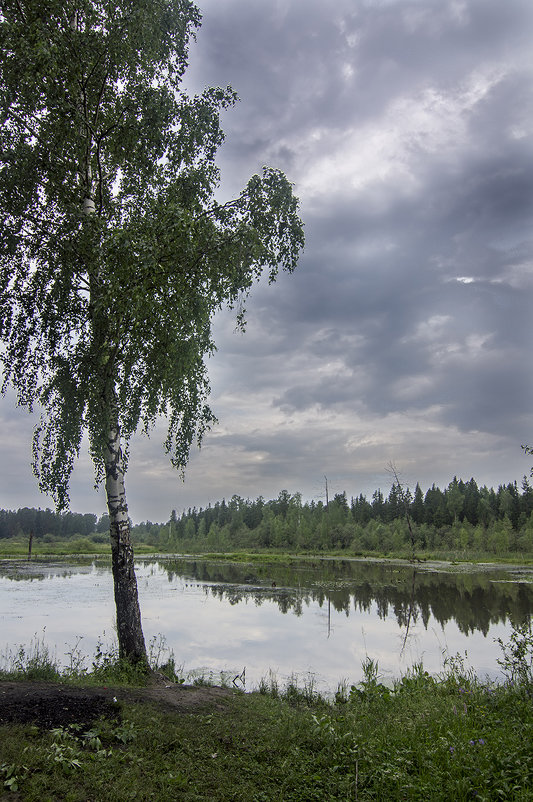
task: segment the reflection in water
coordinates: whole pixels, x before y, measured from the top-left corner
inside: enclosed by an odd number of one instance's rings
[[[451,655],[468,650],[468,664],[481,674],[496,675],[499,652],[493,638],[508,639],[510,623],[521,623],[533,611],[533,569],[486,568],[474,571],[378,562],[323,559],[295,561],[289,564],[265,563],[242,564],[190,558],[140,558],[136,566],[146,642],[159,633],[165,636],[178,661],[187,671],[200,666],[215,672],[226,669],[240,676],[245,666],[248,687],[252,687],[273,668],[281,682],[292,673],[319,675],[322,690],[334,690],[341,679],[357,683],[362,677],[361,664],[367,655],[378,661],[381,672],[390,677],[396,676],[422,660],[427,671],[441,671],[444,651]],[[34,635],[46,629],[46,642],[55,648],[59,661],[81,635],[84,653],[91,657],[103,632],[105,646],[112,638],[114,611],[110,563],[104,559],[81,561],[55,559],[46,562],[0,561],[0,654],[5,647],[29,643]]]
[[[301,617],[303,608],[317,602],[320,607],[326,604],[349,616],[351,611],[369,612],[375,605],[379,618],[384,620],[392,613],[407,637],[410,627],[420,619],[426,629],[431,617],[442,626],[454,620],[460,632],[467,634],[477,631],[487,634],[491,625],[509,621],[515,625],[525,622],[533,611],[533,595],[532,572],[521,569],[514,578],[512,569],[498,568],[457,572],[432,569],[428,570],[394,563],[338,560],[325,560],[284,565],[273,564],[250,565],[181,559],[160,561],[160,567],[166,571],[170,582],[176,576],[205,583],[205,591],[234,605],[251,598],[258,607],[267,599],[276,603],[281,613],[291,612]]]
[[[18,559],[0,559],[0,577],[4,577],[12,581],[39,581],[56,577],[67,578],[79,573],[90,573],[95,570],[96,564],[93,558],[75,558],[75,566],[71,565],[72,557],[66,562],[56,558],[40,558],[31,561],[22,561]],[[102,565],[100,570],[106,570]]]
[[[412,568],[412,574],[411,595],[409,603],[409,609],[407,621],[405,627],[405,631],[402,646],[401,653],[402,655],[406,647],[412,622],[416,625],[417,617],[417,611],[415,598],[416,582],[417,571],[415,566]]]

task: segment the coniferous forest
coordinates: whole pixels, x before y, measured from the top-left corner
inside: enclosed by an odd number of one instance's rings
[[[510,554],[533,554],[533,488],[525,476],[519,488],[516,482],[498,486],[498,490],[478,485],[473,478],[466,482],[455,477],[443,491],[434,484],[424,493],[418,483],[413,491],[395,482],[386,496],[379,488],[369,500],[364,494],[348,497],[346,492],[338,493],[330,499],[303,501],[301,494],[282,490],[276,499],[267,501],[262,497],[252,500],[235,495],[205,508],[190,508],[178,515],[174,509],[168,521],[162,523],[144,522],[132,526],[133,540],[167,552],[195,552],[267,549],[296,551],[399,554],[455,552],[466,556],[487,553],[503,556]],[[0,510],[0,538],[22,537],[33,533],[37,541],[50,542],[78,537],[85,538],[85,545],[107,543],[108,515],[66,513],[58,514],[48,510],[23,508],[16,511]]]

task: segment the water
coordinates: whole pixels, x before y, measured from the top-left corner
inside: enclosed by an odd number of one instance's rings
[[[533,612],[533,568],[425,566],[416,568],[390,562],[317,560],[280,565],[275,563],[238,564],[193,558],[140,559],[136,566],[145,640],[163,635],[184,671],[216,675],[225,670],[230,679],[246,669],[246,688],[250,690],[273,671],[281,685],[294,674],[302,682],[312,680],[319,691],[334,692],[339,682],[356,683],[362,678],[362,663],[366,656],[378,661],[381,678],[391,680],[421,661],[430,673],[442,671],[445,659],[460,654],[480,677],[498,678],[500,650],[494,639],[508,640],[512,624],[524,621]],[[110,645],[114,638],[114,604],[110,566],[106,561],[54,560],[42,561],[0,561],[0,646],[4,651],[43,637],[61,664],[69,665],[69,653],[76,645],[88,658],[94,654],[99,638]]]

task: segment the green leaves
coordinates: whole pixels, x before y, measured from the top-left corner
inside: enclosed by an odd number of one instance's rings
[[[265,269],[273,281],[279,268],[293,271],[303,244],[303,230],[291,185],[280,171],[265,168],[261,176],[254,176],[237,199],[223,205],[213,198],[220,177],[214,159],[224,137],[218,114],[237,100],[232,88],[210,88],[192,99],[180,90],[180,82],[187,63],[188,44],[200,22],[200,11],[189,0],[123,0],[117,4],[101,0],[5,0],[0,18],[0,42],[5,56],[0,64],[0,236],[0,327],[4,384],[16,387],[21,405],[39,404],[44,413],[34,439],[34,465],[42,490],[53,493],[60,508],[68,504],[67,484],[85,430],[89,436],[98,478],[101,474],[106,431],[117,422],[126,441],[140,425],[147,432],[160,414],[169,417],[168,449],[174,466],[184,469],[191,445],[216,421],[208,405],[209,385],[204,358],[214,350],[210,323],[217,308],[238,303]]]

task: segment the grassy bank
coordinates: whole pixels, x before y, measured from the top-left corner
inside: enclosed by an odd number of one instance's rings
[[[400,560],[420,564],[436,562],[459,564],[479,564],[490,563],[506,565],[533,565],[533,560],[518,552],[505,555],[499,555],[488,552],[470,552],[443,550],[444,551],[423,552],[412,554],[405,550],[394,552],[367,551],[356,554],[345,550],[312,552],[308,551],[290,552],[268,549],[263,550],[240,552],[200,552],[194,555],[206,559],[233,562],[274,562],[285,563],[309,560],[324,559],[353,560]]]
[[[378,666],[369,659],[365,666],[365,680],[357,686],[340,689],[334,701],[323,700],[309,687],[301,689],[291,684],[281,690],[271,678],[252,694],[229,693],[214,704],[207,699],[186,713],[149,699],[116,701],[114,715],[93,722],[89,728],[67,726],[43,729],[31,723],[0,726],[0,779],[4,783],[6,798],[78,802],[112,800],[257,801],[310,802],[314,800],[447,800],[533,800],[533,727],[532,634],[524,627],[502,649],[502,666],[509,681],[498,686],[482,684],[458,661],[451,660],[441,676],[431,678],[420,666],[388,688],[380,683]],[[116,663],[100,663],[96,677],[64,675],[62,681],[78,685],[98,680],[111,695],[110,681],[117,683],[121,676]],[[32,673],[22,668],[10,676],[22,680],[38,675]],[[0,700],[5,698],[6,675],[0,683]]]
[[[380,560],[404,560],[423,564],[427,562],[466,563],[495,563],[511,565],[533,565],[533,559],[521,552],[511,552],[504,555],[486,551],[442,550],[416,552],[414,556],[406,549],[384,552],[373,550],[357,552],[350,550],[339,550],[315,551],[303,550],[289,551],[274,548],[239,551],[216,552],[197,548],[177,553],[161,551],[151,544],[135,543],[134,548],[136,556],[149,556],[163,553],[167,556],[179,556],[185,554],[205,559],[213,559],[231,562],[270,562],[289,563],[294,561],[330,558],[349,560],[359,559]],[[94,542],[88,538],[75,538],[75,539],[33,543],[32,558],[62,556],[110,556],[111,550],[109,542]],[[26,539],[12,539],[0,540],[0,558],[28,558],[28,544]]]
[[[73,538],[61,540],[44,542],[35,540],[32,545],[31,558],[55,556],[75,556],[80,555],[111,556],[111,547],[108,539],[104,542],[93,541],[89,538]],[[28,538],[8,538],[0,541],[0,558],[28,558]],[[136,555],[152,554],[157,552],[156,547],[146,544],[136,544],[135,549]]]

